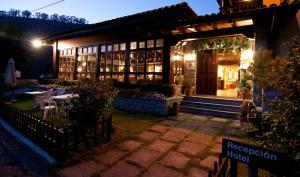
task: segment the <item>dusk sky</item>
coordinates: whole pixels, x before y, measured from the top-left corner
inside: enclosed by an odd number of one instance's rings
[[[89,21],[89,23],[94,23],[115,18],[120,17],[153,9],[165,6],[167,6],[183,2],[182,0],[64,0],[63,2],[56,4],[52,6],[39,11],[51,15],[55,13],[83,18]],[[10,10],[11,8],[21,10],[29,10],[31,11],[55,2],[59,0],[0,0],[1,3],[0,10]],[[190,7],[199,15],[203,15],[207,14],[216,13],[219,11],[218,6],[216,0],[186,0]]]

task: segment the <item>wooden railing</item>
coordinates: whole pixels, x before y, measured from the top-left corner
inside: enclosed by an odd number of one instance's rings
[[[71,125],[63,128],[59,128],[49,122],[36,117],[10,104],[4,104],[4,112],[2,117],[16,129],[25,136],[31,140],[43,149],[53,156],[59,161],[65,160],[72,152],[76,151],[78,144],[80,144],[79,140],[83,141],[78,138],[78,133],[75,128],[75,127]],[[101,118],[99,128],[100,126],[99,137],[103,143],[111,140],[112,126],[112,117],[110,116],[107,118]]]

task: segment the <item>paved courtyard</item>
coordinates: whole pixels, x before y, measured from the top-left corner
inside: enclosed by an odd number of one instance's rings
[[[89,160],[84,160],[77,164],[62,169],[57,173],[63,177],[87,177],[91,176],[112,177],[201,177],[207,177],[209,169],[213,168],[213,162],[218,159],[218,155],[221,151],[221,143],[222,137],[233,137],[240,134],[240,129],[238,121],[229,120],[218,118],[202,116],[180,113],[178,116],[170,117],[165,120],[118,144],[105,151],[101,151]]]

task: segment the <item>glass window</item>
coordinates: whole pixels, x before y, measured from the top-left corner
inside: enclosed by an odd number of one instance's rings
[[[139,42],[139,48],[145,48],[145,42],[143,41],[144,42]]]
[[[113,47],[114,52],[115,51],[119,51],[119,44],[114,44]]]
[[[131,42],[130,44],[130,48],[131,50],[136,49],[137,49],[137,42]]]
[[[68,56],[67,54],[70,53],[72,53],[72,50],[68,49],[66,50],[60,50],[61,55],[62,54],[64,54],[59,57],[58,65],[59,63],[59,72],[58,77],[61,79],[65,79],[69,80],[71,79],[72,81],[74,75],[75,57],[71,55]]]
[[[120,50],[122,51],[126,50],[126,43],[121,43],[120,46]]]
[[[93,47],[88,47],[88,52],[89,54],[93,53]]]
[[[101,52],[106,52],[106,47],[107,46],[103,45],[101,47]]]
[[[86,47],[84,48],[83,49],[83,54],[87,54],[88,52],[88,48]]]
[[[113,51],[112,50],[112,45],[108,45],[107,48],[107,52]]]
[[[93,49],[93,53],[97,53],[97,46],[94,46]]]
[[[163,39],[157,39],[156,42],[156,47],[163,47]]]
[[[147,48],[153,48],[154,46],[154,40],[148,40],[147,43]]]

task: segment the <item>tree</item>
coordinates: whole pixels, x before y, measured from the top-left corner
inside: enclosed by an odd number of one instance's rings
[[[62,22],[66,22],[66,16],[64,15],[60,15],[59,17],[59,21]]]
[[[7,12],[3,10],[0,11],[0,16],[7,16]]]
[[[28,10],[24,10],[23,12],[22,10],[22,17],[29,18],[30,18],[32,13]]]
[[[59,15],[56,13],[50,16],[51,21],[52,20],[55,21],[59,21]]]
[[[48,20],[49,15],[45,13],[41,13],[40,15],[40,19],[47,20]]]
[[[254,82],[261,87],[274,90],[280,93],[280,94],[277,98],[273,99],[270,105],[271,111],[265,113],[262,122],[263,128],[262,132],[258,137],[258,144],[280,151],[289,153],[293,156],[300,152],[300,94],[300,50],[299,33],[298,36],[288,43],[289,51],[289,55],[285,58],[273,57],[271,51],[260,51],[256,53],[255,62],[253,66]]]
[[[8,14],[8,16],[12,17],[16,17],[20,16],[20,10],[12,9],[10,9],[7,14]]]
[[[40,19],[41,19],[41,13],[40,12],[36,12],[35,14],[35,18]]]

